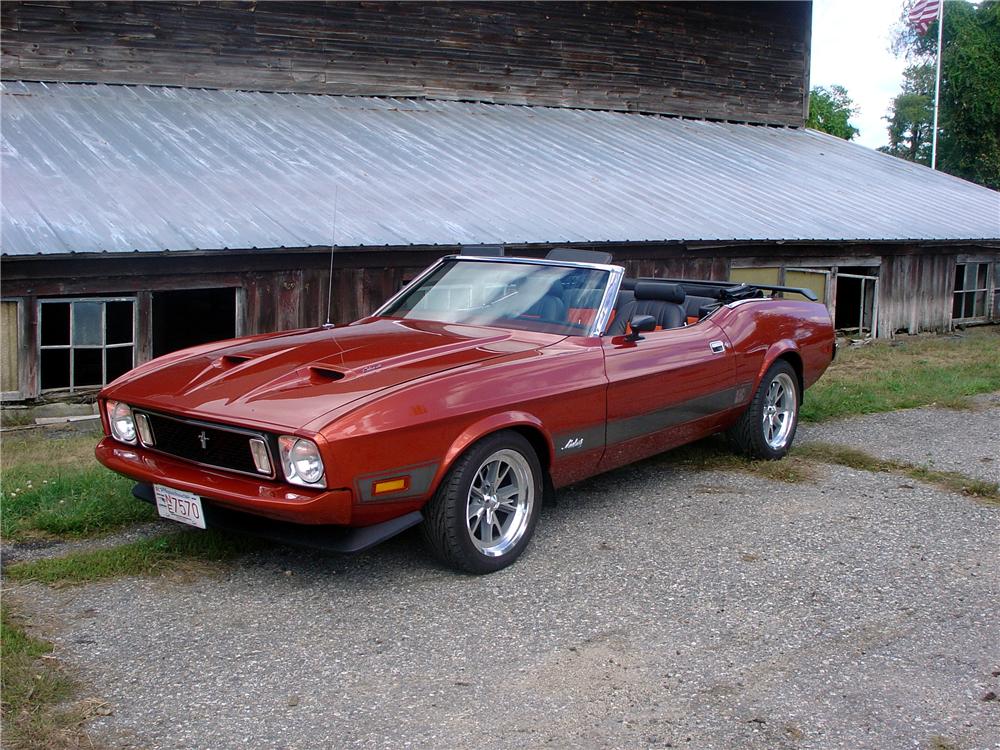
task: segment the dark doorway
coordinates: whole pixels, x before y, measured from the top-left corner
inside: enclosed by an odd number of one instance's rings
[[[152,334],[153,356],[160,356],[176,350],[204,343],[236,337],[236,288],[212,288],[161,292],[153,292],[152,315]]]
[[[836,278],[835,319],[835,329],[847,332],[857,332],[860,336],[874,335],[877,328],[877,275],[877,268],[846,268],[838,269]]]

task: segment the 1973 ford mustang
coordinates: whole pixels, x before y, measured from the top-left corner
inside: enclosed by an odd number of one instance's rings
[[[450,566],[477,574],[495,571],[517,560],[532,537],[544,493],[722,430],[746,456],[781,459],[793,441],[803,391],[818,379],[835,355],[831,317],[810,291],[687,280],[630,279],[603,254],[562,250],[545,259],[457,256],[442,258],[369,317],[351,324],[249,337],[179,351],[144,364],[107,386],[100,396],[105,434],[95,452],[103,465],[137,481],[135,496],[156,504],[161,516],[201,527],[231,527],[342,551],[358,551],[419,523],[430,548]]]

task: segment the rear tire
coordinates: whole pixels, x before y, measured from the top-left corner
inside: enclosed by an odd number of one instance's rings
[[[423,536],[429,547],[442,562],[460,571],[477,574],[491,573],[512,564],[526,548],[534,531],[542,501],[542,469],[537,455],[527,439],[514,431],[505,431],[488,436],[471,447],[455,462],[424,511]]]
[[[750,403],[738,422],[725,433],[736,453],[755,459],[777,460],[785,456],[792,445],[797,427],[799,405],[801,400],[797,375],[792,366],[785,359],[779,359],[767,370]]]

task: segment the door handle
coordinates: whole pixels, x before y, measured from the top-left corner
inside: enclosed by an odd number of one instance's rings
[[[725,345],[723,341],[716,340],[709,343],[710,348],[713,353],[717,354],[724,353],[725,349]]]

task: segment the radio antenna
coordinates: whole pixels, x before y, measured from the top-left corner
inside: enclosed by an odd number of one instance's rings
[[[325,328],[334,327],[331,321],[332,315],[332,291],[334,267],[334,258],[336,246],[336,228],[337,218],[338,186],[335,185],[334,190],[333,212],[332,223],[328,287],[328,306],[326,322],[323,327]]]

